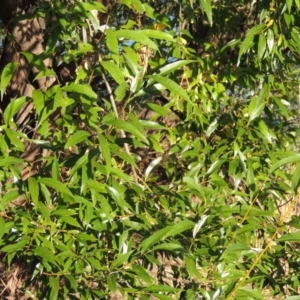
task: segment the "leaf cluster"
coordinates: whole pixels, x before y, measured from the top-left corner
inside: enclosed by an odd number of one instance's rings
[[[21,258],[32,272],[23,286],[24,293],[32,293],[34,299],[181,299],[261,299],[299,295],[299,183],[300,179],[299,130],[299,19],[299,1],[236,1],[232,4],[207,1],[155,1],[123,0],[114,4],[109,9],[97,1],[42,1],[32,14],[45,20],[45,53],[38,56],[31,53],[23,53],[30,65],[38,69],[35,79],[54,75],[56,82],[44,92],[37,87],[30,97],[13,98],[3,113],[0,136],[0,255],[7,267]],[[1,72],[0,92],[2,98],[18,65],[10,62]],[[32,104],[32,115],[22,126],[15,121],[24,106]],[[61,76],[61,68],[67,68],[72,76],[67,80]],[[54,60],[51,67],[45,67],[44,59]],[[205,34],[199,35],[200,26],[205,27]]]

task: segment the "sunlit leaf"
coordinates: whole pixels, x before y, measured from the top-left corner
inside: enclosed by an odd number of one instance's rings
[[[141,243],[139,247],[140,251],[143,253],[145,252],[150,248],[156,243],[165,239],[168,237],[177,235],[187,230],[192,228],[194,225],[194,223],[188,220],[184,220],[172,226],[168,226],[158,231],[153,234],[148,238]]]
[[[73,197],[73,195],[68,188],[64,184],[57,180],[52,178],[39,178],[37,181],[40,183],[44,184],[49,187],[59,192],[70,196]]]
[[[37,180],[33,177],[29,177],[28,180],[28,187],[31,198],[33,203],[36,209],[38,207],[39,193],[39,186]]]
[[[90,133],[86,131],[82,130],[74,133],[67,141],[65,145],[65,148],[68,148],[78,144],[81,142],[82,142],[87,139],[90,135]]]
[[[18,66],[18,64],[14,62],[9,62],[4,68],[1,73],[0,87],[1,97],[1,101],[2,101],[4,93],[15,72]]]

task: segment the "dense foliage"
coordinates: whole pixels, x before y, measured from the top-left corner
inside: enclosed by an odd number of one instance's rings
[[[18,53],[26,58],[31,92],[9,94],[12,89],[11,81],[20,66],[17,61],[7,62],[1,71],[0,98],[10,97],[9,102],[2,106],[0,141],[0,255],[6,267],[25,265],[27,272],[17,294],[25,299],[199,299],[290,299],[299,294],[299,183],[300,179],[299,120],[300,0],[224,1],[157,1],[121,0],[115,1],[39,1],[28,13],[16,15],[10,24],[28,19],[43,22],[44,50],[40,53],[31,50]],[[40,85],[40,78],[52,81],[46,89]],[[14,40],[8,26],[7,39]],[[3,293],[13,293],[7,288]]]

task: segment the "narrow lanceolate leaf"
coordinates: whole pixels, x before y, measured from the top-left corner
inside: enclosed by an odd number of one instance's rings
[[[288,233],[284,235],[277,239],[278,242],[283,241],[296,242],[300,243],[300,232],[294,232],[292,233]]]
[[[128,259],[131,255],[133,251],[129,251],[131,252],[124,253],[126,254],[120,253],[118,256],[115,261],[113,261],[110,267],[110,270],[114,270],[115,268],[119,266],[127,263]]]
[[[80,228],[81,228],[81,226],[75,218],[68,216],[63,216],[65,217],[61,217],[60,220],[75,227]]]
[[[267,25],[265,24],[260,24],[251,28],[251,30],[247,33],[246,37],[242,43],[239,51],[238,60],[238,66],[240,61],[241,56],[249,50],[250,50],[254,43],[253,40],[254,40],[254,36],[261,32],[265,29]]]
[[[209,137],[210,137],[210,136],[217,128],[219,124],[218,122],[218,118],[215,118],[211,124],[209,126],[206,132],[206,136]]]
[[[250,103],[248,111],[249,111],[249,119],[248,123],[249,123],[261,115],[262,111],[263,111],[265,106],[265,102],[259,102],[259,99],[257,97],[253,97]]]
[[[300,185],[300,164],[298,164],[295,171],[294,172],[292,179],[292,189],[293,189],[295,194],[297,193],[299,185]]]
[[[107,71],[110,76],[112,76],[115,81],[119,84],[125,83],[125,80],[122,74],[122,72],[119,68],[114,62],[110,61],[102,61],[101,64],[103,68]]]
[[[260,116],[265,107],[266,100],[268,96],[269,90],[269,86],[268,84],[264,84],[264,85],[258,96],[253,97],[250,103],[248,108],[249,118],[248,124],[252,121]]]
[[[12,120],[13,122],[13,118],[15,114],[19,111],[21,107],[26,101],[26,96],[22,97],[12,100],[6,108],[3,115],[4,120],[6,125],[9,125]]]
[[[212,26],[213,22],[212,17],[212,13],[211,0],[200,0],[200,3],[202,8],[206,15],[211,26]]]
[[[1,217],[0,218],[0,243],[2,243],[2,238],[5,233],[6,233],[5,226],[5,219]]]
[[[105,31],[106,37],[106,43],[109,50],[114,54],[119,54],[118,41],[116,35],[113,33],[114,31],[110,29],[108,29]]]
[[[70,177],[71,176],[79,169],[83,166],[87,164],[88,160],[88,153],[86,153],[78,159],[75,164],[69,172]]]
[[[151,29],[143,29],[142,32],[144,35],[150,38],[160,39],[163,40],[174,41],[174,37],[171,35],[165,32]]]
[[[178,70],[182,67],[186,65],[191,63],[195,63],[197,61],[193,60],[179,60],[166,65],[159,69],[159,75],[166,75],[176,70]]]
[[[191,101],[187,93],[182,87],[172,80],[168,78],[164,77],[160,75],[150,75],[152,76],[148,76],[153,79],[165,87],[165,88],[170,90],[170,92],[174,93],[174,94],[179,96],[185,100],[189,102],[191,102]]]
[[[57,264],[56,261],[55,256],[51,251],[44,247],[39,246],[34,250],[34,254],[51,263],[56,265]]]
[[[263,33],[259,35],[258,48],[258,58],[261,59],[263,58],[266,50],[266,46],[267,44],[266,39],[264,33]]]
[[[111,167],[111,155],[110,151],[109,144],[106,139],[103,135],[99,134],[98,136],[99,140],[99,144],[102,154],[107,166]]]
[[[1,249],[2,252],[7,252],[9,253],[18,251],[22,251],[24,247],[28,244],[30,239],[28,237],[28,239],[20,241],[16,243],[9,245],[5,246],[2,248]]]
[[[170,287],[172,286],[162,285],[151,285],[151,286],[144,288],[143,291],[156,292],[175,292],[179,290],[178,288]]]
[[[1,101],[2,101],[4,93],[15,72],[18,66],[18,64],[13,62],[9,63],[4,67],[4,68],[1,75],[0,87],[1,97]]]
[[[146,169],[145,174],[145,179],[147,179],[151,172],[158,166],[162,159],[162,157],[157,157],[159,158],[154,159],[149,165]]]
[[[35,106],[36,112],[40,117],[40,114],[45,105],[45,101],[44,96],[41,90],[37,89],[32,92],[33,101]]]
[[[13,157],[8,157],[4,158],[0,157],[0,167],[7,166],[9,166],[13,164],[19,164],[24,162],[24,160],[19,158]]]
[[[153,245],[160,241],[164,240],[166,238],[172,236],[174,236],[194,227],[195,223],[189,220],[184,220],[180,222],[171,226],[168,226],[156,232],[148,238],[141,243],[139,247],[139,250],[143,253],[150,249]]]
[[[72,197],[73,197],[73,194],[71,192],[64,184],[57,180],[52,178],[41,178],[37,180],[39,181],[37,182],[42,183],[51,188],[57,191],[58,192],[68,195]]]
[[[106,12],[105,6],[97,1],[92,1],[90,2],[86,2],[80,3],[74,7],[74,11],[81,12],[89,11],[94,10],[96,10],[102,12]]]
[[[151,49],[158,50],[156,43],[155,43],[149,38],[144,34],[144,30],[124,30],[126,29],[122,30],[115,31],[115,35],[119,38],[124,38],[138,42],[145,46],[147,46]]]
[[[271,53],[273,49],[274,43],[274,34],[272,30],[270,29],[269,28],[267,35],[267,43],[270,54]]]
[[[32,202],[33,202],[35,208],[39,207],[38,206],[39,192],[39,186],[37,180],[33,177],[29,177],[28,182],[28,187]]]
[[[140,139],[147,144],[149,144],[148,140],[147,139],[136,127],[129,123],[125,121],[118,119],[116,120],[110,120],[106,122],[108,125],[112,125],[116,127],[117,129],[121,129],[132,134],[134,136]]]
[[[300,155],[298,154],[291,156],[283,159],[279,161],[269,170],[269,174],[273,173],[274,171],[283,166],[291,163],[299,163],[300,161]]]
[[[61,89],[66,92],[74,92],[83,95],[87,96],[87,97],[96,99],[97,98],[97,94],[92,90],[91,86],[82,84],[72,84],[65,87]]]
[[[84,141],[85,140],[90,136],[90,133],[86,131],[82,130],[80,131],[78,131],[71,136],[68,140],[65,145],[65,148],[68,148],[77,144]]]

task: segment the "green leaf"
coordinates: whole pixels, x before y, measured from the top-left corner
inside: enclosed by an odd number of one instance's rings
[[[63,216],[59,219],[62,221],[75,227],[80,228],[81,228],[81,226],[75,218],[68,216]]]
[[[73,146],[76,145],[85,140],[90,136],[90,133],[86,131],[83,130],[75,132],[70,138],[69,136],[69,138],[64,147],[65,147],[65,149]]]
[[[117,278],[116,274],[109,274],[109,276],[107,278],[107,283],[110,291],[114,293],[117,291]]]
[[[147,107],[148,107],[154,112],[161,116],[167,116],[169,113],[169,109],[166,108],[156,104],[152,103],[146,103]]]
[[[138,42],[144,46],[148,46],[151,49],[158,50],[156,43],[155,43],[149,38],[145,35],[143,30],[117,30],[119,31],[115,31],[115,35],[120,38],[126,38],[129,40]]]
[[[62,91],[68,92],[72,92],[87,96],[88,97],[92,99],[97,99],[97,95],[92,89],[90,85],[80,84],[71,84],[62,88]]]
[[[187,269],[190,278],[194,278],[195,277],[200,279],[201,277],[199,270],[197,268],[196,258],[191,256],[192,255],[185,255],[184,259]]]
[[[200,4],[206,15],[211,26],[213,25],[212,14],[211,0],[200,0]]]
[[[60,278],[59,276],[51,276],[49,279],[49,284],[51,289],[49,290],[51,291],[49,297],[51,299],[58,299],[59,286]]]
[[[128,86],[126,82],[123,83],[119,85],[118,86],[115,90],[114,93],[116,97],[116,99],[114,99],[118,102],[124,100],[125,97],[128,89]]]
[[[251,28],[251,30],[247,33],[246,37],[242,43],[240,47],[238,58],[238,64],[239,66],[241,56],[246,52],[251,49],[251,48],[253,44],[254,36],[259,33],[263,31],[266,27],[268,25],[264,24],[260,24]]]
[[[134,136],[138,138],[144,142],[144,143],[149,144],[148,140],[147,139],[144,135],[144,134],[140,132],[137,128],[128,122],[118,119],[116,120],[110,120],[106,122],[106,124],[115,126],[117,129],[121,129],[132,134]]]
[[[13,117],[14,117],[16,113],[18,113],[20,109],[26,101],[26,96],[15,99],[12,99],[11,101],[5,109],[3,117],[6,125],[10,125],[11,122],[13,122]]]
[[[133,251],[131,251],[127,253],[122,254],[124,253],[119,253],[118,257],[114,260],[110,266],[110,270],[112,271],[116,269],[118,267],[127,263],[130,256],[132,255]]]
[[[56,258],[55,260],[55,255],[48,249],[44,247],[38,246],[34,249],[34,254],[46,260],[47,261],[51,262],[52,264],[57,265]]]
[[[88,161],[88,153],[86,153],[78,159],[75,164],[69,172],[69,175],[72,176],[78,169],[82,168],[82,166],[86,165]]]
[[[180,289],[165,285],[152,285],[148,287],[142,289],[143,291],[154,292],[175,292],[180,290]]]
[[[99,140],[99,143],[100,149],[102,153],[104,159],[106,163],[106,165],[110,167],[111,165],[111,156],[109,144],[107,140],[103,135],[99,134],[98,136]]]
[[[41,71],[46,68],[42,57],[41,55],[37,55],[31,52],[23,51],[22,53],[26,58],[31,65],[36,67],[39,71]]]
[[[18,251],[22,252],[25,247],[30,241],[29,237],[26,239],[13,244],[5,246],[2,248],[1,249],[2,252],[6,252],[11,253],[18,252]]]
[[[276,240],[279,242],[300,242],[300,232],[291,232],[293,233],[289,233],[285,234]]]
[[[164,66],[159,69],[159,75],[167,75],[172,72],[180,69],[184,66],[191,63],[196,63],[196,61],[194,60],[179,60],[174,62],[173,62]],[[150,86],[150,81],[149,84]]]
[[[264,109],[265,105],[265,101],[264,101],[263,97],[255,97],[257,96],[253,97],[250,103],[248,108],[249,118],[248,124],[250,124],[250,122],[259,117]]]
[[[28,180],[28,189],[33,203],[35,208],[37,209],[38,208],[39,192],[39,186],[37,180],[33,177],[29,177]]]
[[[297,194],[300,183],[300,164],[297,164],[297,166],[294,172],[292,179],[292,189],[293,189],[295,194]]]
[[[25,162],[24,159],[17,158],[9,156],[10,157],[2,158],[0,156],[0,167],[9,166],[13,164],[21,164]]]
[[[63,194],[69,195],[69,196],[73,197],[73,195],[70,191],[64,184],[57,180],[52,178],[40,178],[39,177],[38,182],[44,184],[49,187]]]
[[[48,77],[52,76],[56,77],[57,75],[54,70],[46,69],[46,68],[44,69],[38,73],[38,74],[35,78],[35,80],[39,79],[43,77]],[[37,91],[41,91],[39,90],[35,90],[32,92]]]
[[[5,230],[5,222],[4,217],[3,219],[0,215],[0,244],[2,244],[2,238],[5,233],[6,233]]]
[[[96,10],[100,12],[105,13],[106,11],[105,6],[97,1],[89,1],[91,2],[86,2],[78,3],[73,9],[78,12],[84,12],[94,10]]]
[[[274,138],[275,140],[276,138],[276,137],[272,131],[270,130],[269,129],[263,120],[260,120],[259,123],[259,127],[260,131],[265,137],[269,143],[272,143]]]
[[[211,134],[217,129],[219,125],[218,120],[218,118],[215,118],[211,124],[209,126],[206,131],[206,136],[209,137],[210,137]]]
[[[153,129],[166,130],[168,129],[164,126],[157,123],[157,122],[145,120],[139,120],[139,123],[142,124],[143,128],[148,129]]]
[[[194,222],[193,222],[189,220],[184,220],[174,225],[168,226],[158,231],[153,234],[148,238],[141,243],[139,247],[139,250],[143,253],[150,249],[150,247],[154,245],[154,244],[167,238],[168,237],[177,235],[185,231],[194,227]]]
[[[162,243],[164,244],[160,244],[152,248],[153,251],[158,250],[176,251],[182,252],[186,252],[189,250],[187,250],[180,245],[181,244],[169,243]]]
[[[79,56],[86,54],[84,53],[92,52],[94,49],[92,45],[88,43],[84,42],[86,43],[79,43],[77,49],[75,50],[70,50],[65,53],[63,57],[63,61],[67,63],[69,63],[73,61]]]
[[[241,287],[237,292],[237,298],[241,299],[245,299],[247,297],[249,300],[251,296],[251,300],[252,299],[262,300],[265,299],[261,292],[258,292],[251,288],[247,287]]]
[[[274,34],[272,30],[270,28],[267,33],[267,42],[269,53],[272,53],[273,48],[274,44]]]
[[[114,62],[110,61],[101,61],[100,63],[105,70],[107,71],[110,76],[112,76],[115,81],[120,85],[126,83],[123,74],[122,76],[122,72],[119,68]]]
[[[32,92],[33,101],[35,106],[36,112],[40,117],[41,112],[45,105],[45,101],[44,96],[41,90],[37,89]]]
[[[12,146],[14,146],[11,148],[14,148],[18,150],[23,151],[25,150],[25,147],[22,141],[21,140],[22,137],[18,136],[20,135],[20,132],[12,131],[11,129],[7,128],[6,128],[5,132],[10,141]]]
[[[258,55],[259,59],[262,59],[265,53],[266,49],[266,39],[264,35],[264,33],[263,33],[259,35],[258,48]]]
[[[3,96],[6,89],[13,76],[15,72],[18,67],[18,64],[14,62],[11,62],[7,64],[2,71],[1,76],[0,87],[1,97],[1,101],[3,100]]]
[[[146,181],[148,177],[152,171],[158,167],[160,162],[161,162],[162,158],[162,156],[158,157],[151,162],[148,166],[145,171],[145,179]]]
[[[292,163],[299,163],[300,161],[300,155],[298,154],[296,154],[283,159],[274,164],[272,168],[269,170],[269,174],[273,173],[274,171],[283,166]]]
[[[161,40],[174,41],[174,37],[171,35],[165,32],[157,30],[148,29],[144,29],[140,32],[146,36],[150,38],[161,39]]]
[[[109,50],[114,54],[115,54],[119,55],[119,51],[118,42],[116,35],[115,35],[113,30],[109,29],[106,29],[105,33],[106,35],[106,43]]]
[[[149,78],[151,78],[162,85],[167,89],[168,89],[173,93],[179,96],[185,100],[191,103],[191,101],[186,91],[180,86],[172,80],[166,77],[164,77],[160,75],[150,75]]]

